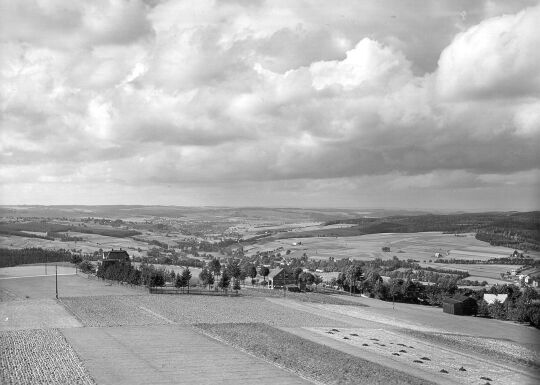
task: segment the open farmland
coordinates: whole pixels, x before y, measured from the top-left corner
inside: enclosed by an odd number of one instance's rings
[[[91,385],[95,384],[72,347],[67,342],[62,334],[57,330],[52,329],[44,330],[34,330],[0,331],[0,383],[5,384],[72,384]]]
[[[384,362],[387,366],[442,383],[452,382],[463,384],[477,384],[482,377],[490,378],[495,383],[513,384],[517,385],[526,383],[532,379],[525,374],[515,372],[515,368],[508,367],[503,363],[498,363],[486,356],[482,358],[466,354],[412,337],[396,332],[378,329],[356,328],[339,329],[309,328],[307,330],[318,334],[320,338],[311,338],[317,341],[322,341],[330,339],[353,347],[353,349],[348,349],[344,347],[343,351],[353,351],[355,355],[374,362]],[[303,332],[301,335],[306,336]]]
[[[43,329],[67,327],[78,327],[82,326],[80,322],[59,303],[52,299],[41,298],[37,300],[20,300],[0,302],[0,331],[23,329]]]
[[[240,297],[187,295],[150,295],[142,289],[134,289],[76,275],[60,276],[63,281],[60,301],[54,300],[54,276],[0,279],[2,290],[7,282],[15,296],[0,305],[2,319],[10,311],[1,333],[3,338],[20,329],[31,341],[31,333],[49,330],[65,337],[66,360],[70,360],[70,348],[79,360],[65,363],[75,377],[82,373],[98,384],[194,383],[267,384],[301,384],[310,381],[329,383],[354,383],[360,378],[369,378],[369,383],[480,383],[481,377],[490,378],[496,383],[536,383],[540,344],[537,330],[508,322],[470,317],[456,317],[443,313],[441,309],[407,304],[395,304],[359,297],[329,296],[322,301],[320,293],[268,297],[256,290],[246,290]],[[46,358],[54,363],[55,348],[46,345],[42,356],[30,356],[48,372]],[[16,269],[1,269],[0,274],[24,276],[44,266],[26,266]],[[31,372],[30,363],[17,358],[20,370]],[[23,355],[23,348],[16,347],[13,356]],[[54,337],[38,334],[45,343]],[[195,325],[205,324],[205,332],[199,332]],[[76,379],[57,383],[86,383]],[[23,383],[39,383],[26,376]],[[445,367],[448,373],[437,372]],[[34,297],[26,300],[25,293]],[[467,371],[459,371],[461,364]]]
[[[438,232],[425,232],[421,233],[392,233],[372,234],[349,237],[324,237],[280,239],[259,243],[248,250],[250,254],[260,251],[275,250],[281,247],[292,252],[305,253],[310,257],[317,258],[352,258],[358,260],[371,260],[377,258],[388,259],[395,255],[401,259],[432,260],[437,252],[441,253],[447,258],[474,259],[485,259],[501,257],[508,257],[514,250],[509,248],[492,246],[485,242],[475,239],[474,234],[468,234],[458,237],[451,234],[445,234]],[[391,252],[384,252],[380,249],[385,246],[390,247]],[[538,253],[530,253],[532,257],[539,257]],[[293,245],[300,242],[302,245]]]
[[[93,253],[101,249],[105,250],[121,248],[127,250],[131,254],[138,254],[138,247],[146,251],[149,247],[148,243],[137,241],[131,238],[121,238],[106,236],[95,234],[90,234],[70,232],[70,236],[82,237],[83,241],[68,241],[52,240],[37,238],[29,238],[11,235],[10,236],[0,235],[0,247],[14,249],[34,248],[53,249],[71,249],[82,250],[83,253]]]
[[[98,384],[131,385],[164,384],[214,384],[249,385],[253,384],[268,385],[280,384],[295,385],[310,383],[293,374],[198,333],[191,327],[172,325],[150,327],[123,327],[101,328],[67,329],[63,331],[67,339],[80,356],[83,362]]]
[[[523,266],[520,265],[508,265],[486,264],[454,264],[432,263],[420,263],[421,267],[427,266],[439,269],[461,270],[469,272],[470,276],[466,278],[469,280],[476,280],[481,281],[485,280],[489,283],[508,283],[508,282],[501,280],[501,273],[506,273]]]
[[[336,324],[336,320],[281,306],[263,298],[247,297],[226,297],[177,295],[143,295],[141,296],[107,296],[66,298],[62,300],[68,309],[86,326],[111,326],[159,324],[171,322],[182,325],[210,322],[214,323],[249,322],[260,322],[280,326],[330,326]],[[337,325],[345,325],[339,321]]]
[[[430,381],[422,379],[410,374],[400,373],[374,362],[369,361],[297,336],[293,334],[263,324],[249,323],[247,324],[203,324],[197,326],[207,332],[265,359],[272,360],[292,370],[313,378],[324,383],[357,384],[360,378],[363,383],[376,384],[434,384]]]
[[[0,279],[0,297],[1,301],[17,299],[55,298],[55,276],[51,274],[50,269],[54,272],[54,268],[50,268],[47,276],[34,276],[18,277],[14,278],[4,277]],[[70,296],[84,296],[113,294],[117,295],[128,294],[135,294],[140,293],[140,289],[118,284],[113,285],[97,279],[90,279],[80,275],[70,274],[70,275],[58,275],[58,290],[60,298]]]

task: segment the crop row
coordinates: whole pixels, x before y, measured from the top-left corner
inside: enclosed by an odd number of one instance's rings
[[[228,323],[259,322],[277,326],[297,327],[302,326],[327,326],[332,325],[343,326],[340,322],[273,303],[264,298],[244,297],[224,297],[177,295],[143,295],[139,296],[108,296],[63,298],[63,303],[86,326],[112,326],[161,324],[171,322],[186,325],[198,323]]]
[[[33,330],[0,331],[0,384],[73,384],[90,385],[95,383],[85,369],[82,363],[72,348],[58,331],[54,329],[37,329]]]

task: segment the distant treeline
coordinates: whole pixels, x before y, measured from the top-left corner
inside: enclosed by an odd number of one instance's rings
[[[0,248],[0,267],[8,267],[26,264],[28,264],[58,262],[71,262],[72,258],[72,254],[66,250],[48,250],[40,248],[10,249]]]
[[[14,235],[32,238],[53,239],[50,235],[57,233],[70,231],[89,234],[94,234],[106,236],[122,238],[129,237],[142,234],[140,232],[133,230],[118,229],[114,228],[109,229],[103,228],[93,228],[85,226],[75,226],[52,223],[44,221],[33,221],[31,222],[25,222],[3,223],[0,224],[0,234]],[[22,231],[40,232],[48,234],[48,236],[42,236],[33,234],[25,233]]]
[[[540,264],[540,260],[535,260],[531,258],[509,258],[493,258],[486,261],[484,260],[455,259],[454,258],[448,259],[439,259],[433,260],[434,263],[451,264],[489,264],[512,265],[536,265]]]
[[[329,221],[325,225],[342,224],[355,224],[356,226],[350,228],[314,231],[308,236],[336,236],[381,233],[410,233],[432,231],[438,231],[455,234],[472,232],[476,234],[477,239],[488,242],[492,245],[504,246],[517,249],[528,250],[540,250],[540,211],[520,213],[483,213],[436,215],[400,216],[381,218],[363,218]]]

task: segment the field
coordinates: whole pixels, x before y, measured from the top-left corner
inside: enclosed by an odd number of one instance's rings
[[[41,330],[0,331],[0,383],[5,384],[80,384],[91,385],[95,383],[87,372],[79,358],[73,349],[67,342],[61,333],[53,329]]]
[[[433,384],[434,382],[421,379],[415,376],[397,372],[384,366],[300,337],[282,330],[271,327],[267,325],[254,323],[240,324],[203,324],[197,326],[209,333],[265,359],[274,361],[283,366],[306,376],[310,376],[323,383],[334,383],[339,378],[339,384],[357,384],[360,378],[364,383],[375,384]]]
[[[508,282],[501,279],[501,273],[506,273],[523,266],[519,265],[508,265],[486,264],[454,264],[432,263],[420,263],[421,267],[427,266],[442,269],[461,270],[469,272],[470,276],[465,279],[471,280],[486,281],[490,284],[507,284]]]
[[[264,243],[254,245],[248,250],[251,255],[259,251],[272,251],[281,247],[285,250],[289,250],[293,253],[300,254],[304,253],[313,258],[352,258],[358,260],[371,260],[376,258],[389,259],[394,255],[401,259],[413,259],[423,261],[433,260],[436,252],[441,253],[446,258],[473,259],[486,260],[490,258],[508,257],[514,250],[509,248],[491,246],[485,242],[475,239],[474,234],[468,234],[458,237],[451,234],[443,234],[439,232],[426,232],[422,233],[391,233],[373,234],[349,237],[324,237],[279,239]],[[390,247],[391,252],[384,252],[380,249],[385,246]],[[537,253],[530,253],[532,257],[540,257]],[[302,245],[292,245],[300,241]]]
[[[145,384],[149,383],[172,384],[253,384],[356,383],[360,377],[371,383],[399,383],[482,384],[486,383],[525,384],[538,383],[540,344],[539,330],[508,322],[470,317],[458,317],[443,313],[441,309],[407,304],[392,304],[372,299],[344,296],[328,296],[326,301],[317,293],[282,296],[272,296],[256,290],[247,290],[239,297],[220,297],[181,295],[152,295],[143,289],[117,285],[79,275],[59,276],[60,300],[54,300],[54,277],[41,275],[43,266],[26,266],[15,269],[0,269],[0,286],[4,299],[0,306],[0,323],[2,383],[12,383],[17,375],[18,383]]]
[[[193,328],[172,325],[150,327],[123,327],[101,328],[67,329],[63,332],[69,342],[80,355],[82,360],[98,384],[130,385],[135,384],[236,384],[240,385],[259,384],[264,385],[281,384],[298,385],[310,383],[297,376],[196,332]]]
[[[47,249],[71,249],[82,250],[83,253],[93,253],[99,250],[100,248],[104,250],[117,249],[121,248],[128,251],[131,255],[139,255],[137,249],[147,250],[150,248],[148,244],[143,242],[137,241],[131,238],[122,238],[106,236],[95,234],[87,234],[70,232],[70,236],[82,237],[84,241],[71,241],[65,242],[58,240],[50,240],[38,238],[29,238],[10,235],[0,235],[0,247],[14,249],[31,248],[33,247]]]

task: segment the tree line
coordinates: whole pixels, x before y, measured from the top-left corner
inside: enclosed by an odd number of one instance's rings
[[[0,248],[0,267],[8,267],[26,264],[61,262],[71,262],[72,258],[72,253],[67,250],[62,249],[58,250],[50,250],[39,248],[9,249],[5,248]]]

